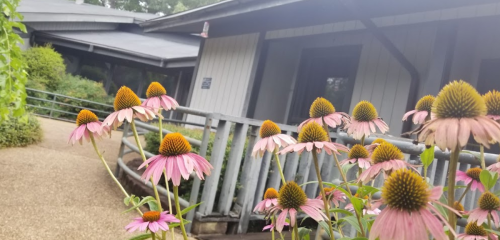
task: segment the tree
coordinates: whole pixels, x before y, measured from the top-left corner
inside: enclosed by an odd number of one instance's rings
[[[151,13],[161,15],[166,15],[183,11],[215,3],[222,1],[223,0],[85,0],[85,3],[109,7],[112,8],[129,11]]]
[[[19,4],[20,0],[4,0],[0,2],[1,11],[0,16],[0,123],[11,116],[18,117],[24,115],[24,108],[26,101],[26,95],[25,84],[27,80],[26,65],[22,59],[21,50],[19,45],[24,43],[23,39],[14,31],[18,30],[26,33],[26,27],[20,22],[23,17],[16,10]]]

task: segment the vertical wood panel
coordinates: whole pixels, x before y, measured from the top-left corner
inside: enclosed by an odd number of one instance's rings
[[[207,39],[201,57],[200,64],[193,91],[190,107],[207,111],[220,113],[237,116],[241,116],[251,71],[259,37],[259,33],[252,33],[241,35]],[[212,80],[210,89],[200,89],[204,77],[211,77]],[[200,122],[204,122],[201,118],[193,116],[188,116],[187,121]]]

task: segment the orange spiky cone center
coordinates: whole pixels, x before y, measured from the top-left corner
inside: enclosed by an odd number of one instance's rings
[[[163,95],[166,95],[166,89],[158,82],[152,82],[149,86],[146,92],[147,99],[148,98],[155,97],[159,97]]]

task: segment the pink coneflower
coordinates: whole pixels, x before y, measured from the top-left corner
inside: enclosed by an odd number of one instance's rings
[[[382,143],[386,143],[387,141],[382,138],[378,138],[374,140],[370,145],[366,145],[365,148],[369,151],[370,155],[376,148],[377,147]]]
[[[489,148],[490,144],[496,142],[500,141],[500,125],[493,120],[485,116],[487,111],[486,105],[480,94],[469,84],[461,80],[459,81],[454,81],[448,84],[440,91],[433,104],[432,111],[435,117],[426,123],[419,132],[418,140],[428,145],[436,145],[442,150],[448,150],[452,151],[459,150],[467,144],[471,133],[473,134],[475,141]]]
[[[373,205],[368,204],[364,206],[363,211],[363,215],[368,215],[366,214],[373,215],[378,215],[382,212],[381,211],[380,209],[375,207],[370,207]],[[351,202],[345,206],[345,209],[351,212],[355,212],[354,208]]]
[[[166,95],[166,90],[160,83],[156,82],[152,82],[149,86],[146,92],[147,99],[142,103],[142,106],[144,106],[148,107],[152,109],[156,112],[158,112],[159,108],[164,108],[162,109],[167,110],[176,109],[179,105],[175,99]]]
[[[346,196],[343,192],[333,187],[329,188],[324,188],[325,193],[328,199],[337,207],[339,207],[340,202],[345,202]],[[319,199],[322,200],[323,198],[320,192],[320,195],[315,199]]]
[[[84,138],[88,141],[90,141],[90,133],[92,133],[93,137],[100,139],[102,136],[106,136],[108,133],[111,134],[111,131],[109,127],[105,126],[101,128],[101,123],[98,118],[94,113],[88,110],[84,109],[79,112],[77,116],[76,123],[78,127],[74,130],[72,132],[69,137],[68,143],[74,144],[78,141],[81,145]]]
[[[176,223],[181,221],[171,214],[168,214],[168,211],[161,212],[155,211],[149,211],[144,213],[142,217],[135,218],[133,222],[127,225],[125,228],[128,232],[133,232],[137,230],[144,231],[148,230],[155,233],[159,230],[167,231],[169,230],[168,223]]]
[[[371,162],[369,157],[369,153],[367,149],[361,145],[359,144],[355,144],[350,150],[347,159],[341,161],[340,164],[342,166],[349,164],[357,163],[359,167],[360,168],[367,169],[371,166]]]
[[[371,229],[369,239],[374,240],[378,238],[381,240],[397,240],[401,239],[410,240],[416,240],[429,239],[429,233],[437,240],[449,240],[443,228],[443,222],[447,225],[452,234],[456,235],[453,228],[450,227],[446,220],[440,213],[431,203],[439,204],[444,207],[448,207],[438,201],[442,193],[442,187],[435,187],[431,190],[428,189],[428,185],[420,175],[407,169],[400,169],[393,172],[386,180],[382,189],[382,201],[387,205],[377,217]]]
[[[195,171],[199,179],[203,180],[204,178],[203,174],[210,175],[210,171],[213,167],[207,160],[197,154],[191,153],[191,146],[187,140],[179,133],[171,133],[164,136],[159,149],[160,154],[152,157],[139,166],[140,169],[149,164],[145,172],[143,173],[142,178],[147,181],[153,176],[153,184],[158,184],[164,170],[166,170],[166,174],[167,180],[173,179],[172,180],[174,186],[180,186],[181,175],[186,180],[188,180],[191,173]]]
[[[500,92],[493,90],[494,91],[490,91],[484,95],[483,96],[487,109],[487,114],[486,116],[496,121],[500,121]]]
[[[492,233],[488,233],[482,226],[478,226],[476,222],[471,222],[466,225],[465,229],[465,233],[464,233],[457,235],[457,240],[490,240],[488,239],[498,240],[498,236]]]
[[[265,193],[263,201],[259,202],[256,206],[253,211],[256,212],[267,212],[273,207],[278,205],[278,192],[273,188],[268,188]]]
[[[134,117],[136,117],[143,121],[147,121],[152,119],[155,117],[155,113],[148,107],[141,106],[141,101],[133,91],[129,88],[123,85],[118,91],[115,97],[114,106],[115,112],[111,113],[103,122],[103,126],[112,126],[116,129],[118,127],[122,124],[124,120],[131,122]]]
[[[484,193],[485,189],[483,185],[480,181],[479,177],[482,170],[482,169],[477,167],[469,169],[465,172],[459,171],[459,169],[456,173],[456,182],[460,181],[464,181],[465,185],[471,184],[471,190],[474,191],[477,189],[480,189],[478,190]]]
[[[390,143],[386,142],[379,145],[373,152],[371,156],[372,164],[368,169],[362,172],[357,181],[363,181],[361,182],[366,183],[374,179],[383,171],[388,175],[389,175],[391,171],[397,170],[403,168],[410,167],[414,167],[408,163],[404,160],[404,156],[402,152],[395,146]]]
[[[328,219],[325,214],[320,210],[323,209],[323,201],[318,199],[308,199],[302,188],[298,186],[295,182],[291,181],[281,187],[279,192],[278,205],[271,210],[273,214],[281,210],[276,222],[276,228],[280,233],[285,225],[287,216],[290,215],[290,226],[294,227],[296,223],[297,212],[301,210],[311,217],[313,219],[318,222],[323,221]]]
[[[412,119],[414,124],[422,124],[426,122],[428,120],[430,120],[430,114],[433,102],[434,102],[435,98],[435,97],[431,95],[429,95],[422,97],[417,103],[415,109],[405,113],[402,120],[405,121],[407,120],[408,116],[414,114],[413,119]]]
[[[499,175],[500,173],[500,155],[497,159],[497,163],[495,163],[487,167],[487,170],[498,173]]]
[[[326,151],[330,156],[332,153],[340,154],[339,151],[348,152],[350,151],[346,146],[337,143],[329,142],[328,134],[318,123],[314,122],[310,122],[304,126],[299,134],[298,139],[298,143],[290,145],[279,152],[280,154],[284,154],[290,152],[296,152],[299,154],[305,150],[310,153],[314,148],[319,153],[322,149]]]
[[[389,130],[388,126],[383,120],[378,117],[378,114],[374,106],[370,102],[366,101],[361,101],[354,107],[352,116],[350,124],[347,127],[347,133],[355,139],[360,139],[364,137],[368,137],[372,133],[376,133],[376,125],[382,134]]]
[[[299,125],[298,130],[300,131],[304,125],[312,121],[317,123],[322,126],[326,123],[330,127],[334,128],[341,125],[343,123],[350,123],[350,118],[348,114],[341,112],[336,112],[334,106],[329,101],[322,97],[318,97],[312,104],[310,108],[310,118],[304,121]]]
[[[471,210],[469,214],[468,222],[477,222],[478,226],[482,225],[487,219],[489,214],[492,217],[495,227],[498,228],[500,222],[498,213],[496,211],[500,210],[500,199],[495,195],[489,192],[484,192],[480,197],[478,201],[478,208]]]
[[[268,230],[273,231],[274,231],[274,226],[275,228],[274,224],[268,224],[270,225],[266,225],[263,229],[262,231]],[[289,226],[289,223],[285,222],[284,225],[285,226]]]
[[[252,152],[252,156],[255,157],[259,154],[261,158],[266,150],[272,153],[276,150],[279,150],[280,147],[285,147],[291,144],[295,144],[296,140],[292,137],[288,135],[281,134],[281,130],[278,125],[273,122],[269,120],[265,120],[260,129],[260,135],[261,139],[254,145]]]

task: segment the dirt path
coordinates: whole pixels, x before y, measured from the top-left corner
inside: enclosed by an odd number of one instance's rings
[[[0,239],[110,239],[128,239],[134,235],[126,232],[123,227],[129,223],[131,218],[136,217],[134,213],[122,214],[126,208],[122,201],[123,195],[114,184],[95,153],[91,144],[87,144],[71,146],[67,144],[68,136],[75,127],[74,123],[69,123],[39,118],[44,132],[44,138],[42,143],[24,148],[0,149]],[[114,170],[120,142],[121,133],[115,131],[112,138],[100,141],[99,146],[110,166]]]

